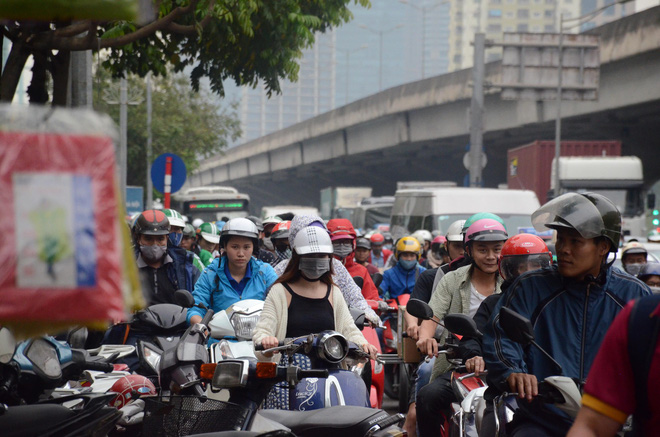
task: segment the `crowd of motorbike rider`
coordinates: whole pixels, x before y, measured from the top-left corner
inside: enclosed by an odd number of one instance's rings
[[[628,242],[622,249],[623,272],[612,266],[611,254],[618,252],[621,239],[621,216],[611,201],[601,195],[568,193],[546,203],[531,216],[536,229],[544,226],[556,231],[555,254],[551,253],[543,240],[530,234],[511,235],[501,217],[485,212],[452,223],[442,236],[422,230],[394,241],[382,233],[373,233],[367,238],[357,232],[348,219],[332,219],[326,223],[318,216],[270,217],[262,221],[253,216],[217,222],[187,224],[176,210],[146,210],[130,224],[146,303],[172,302],[173,291],[183,288],[191,292],[196,302],[220,312],[243,298],[267,300],[254,342],[271,348],[284,338],[325,328],[344,330],[347,336],[375,358],[376,350],[349,321],[347,306],[360,309],[376,327],[381,321],[365,300],[391,299],[406,293],[429,304],[438,320],[453,312],[473,317],[484,334],[483,340],[466,339],[460,350],[468,372],[482,373],[487,369],[487,399],[491,401],[502,392],[516,393],[521,400],[513,422],[506,427],[509,435],[565,435],[573,423],[566,415],[535,400],[539,381],[558,372],[584,383],[606,333],[618,313],[632,300],[660,289],[660,264],[647,261],[647,251],[640,242]],[[416,340],[418,349],[428,357],[418,368],[406,424],[409,435],[440,435],[455,397],[450,385],[451,365],[437,350],[450,335],[444,331],[438,338],[435,324],[406,314],[407,334]],[[531,321],[537,342],[561,366],[561,370],[537,349],[522,347],[505,336],[497,315],[504,305]],[[610,418],[617,423],[635,410],[592,395],[583,410]],[[494,436],[492,402],[488,403],[481,434]],[[188,310],[189,323],[200,323],[203,313],[197,306]],[[378,288],[371,278],[376,272],[383,275]],[[362,277],[362,288],[358,287],[353,277]],[[578,425],[584,429],[582,412]]]

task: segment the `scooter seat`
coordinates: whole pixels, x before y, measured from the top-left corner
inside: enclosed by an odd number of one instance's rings
[[[390,416],[385,411],[371,408],[351,406],[336,406],[321,409],[305,411],[271,410],[260,410],[259,414],[269,419],[277,422],[289,428],[296,435],[312,435],[316,437],[337,436],[341,431],[344,435],[353,436],[365,435],[369,429],[382,420]]]
[[[53,428],[55,424],[60,424],[72,418],[78,414],[74,411],[61,405],[47,404],[34,405],[11,406],[0,417],[0,429],[2,429],[2,435],[6,437],[15,437],[41,436],[46,435]]]

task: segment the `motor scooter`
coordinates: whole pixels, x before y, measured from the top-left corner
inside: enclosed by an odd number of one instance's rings
[[[548,360],[554,364],[558,371],[558,376],[547,377],[538,383],[538,394],[532,402],[553,406],[572,419],[576,417],[581,405],[583,382],[564,376],[562,367],[551,355],[535,342],[533,326],[529,320],[507,307],[501,307],[499,314],[499,322],[507,337],[524,347],[533,346],[539,349]],[[496,436],[506,436],[508,432],[507,428],[512,420],[515,412],[519,407],[515,399],[519,394],[504,392],[493,401],[495,414]]]
[[[459,360],[452,359],[459,345],[454,341],[457,335],[473,338],[480,338],[484,335],[479,331],[473,319],[463,314],[448,314],[441,322],[434,316],[433,311],[427,303],[417,299],[410,299],[406,308],[410,314],[422,320],[431,320],[447,329],[452,335],[447,343],[439,347],[439,353],[446,353],[452,366],[451,386],[458,401],[451,404],[452,413],[442,431],[444,435],[477,437],[486,406],[483,397],[487,387],[481,376],[486,375],[485,371],[478,376],[474,373],[469,373]]]
[[[225,310],[215,313],[209,324],[209,328],[211,332],[211,337],[220,341],[212,343],[209,347],[210,358],[211,362],[216,362],[224,359],[246,357],[254,357],[254,350],[252,342],[252,333],[258,321],[264,306],[264,301],[253,299],[246,299],[235,303]]]
[[[61,436],[104,435],[113,429],[121,414],[117,409],[107,405],[115,394],[80,394],[52,399],[48,398],[53,389],[69,379],[76,379],[84,369],[112,371],[113,366],[108,363],[92,360],[84,351],[72,349],[67,345],[56,340],[52,337],[41,337],[22,342],[17,347],[10,332],[5,328],[0,329],[0,401],[1,402],[0,427],[4,436]]]

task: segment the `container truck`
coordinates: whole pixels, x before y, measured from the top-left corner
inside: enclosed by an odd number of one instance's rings
[[[568,192],[595,192],[603,195],[612,201],[622,214],[622,228],[624,235],[639,237],[646,235],[646,223],[645,194],[642,163],[640,159],[635,156],[573,157],[560,157],[559,166],[560,194]],[[555,178],[556,164],[553,159],[551,177],[551,187],[554,194],[555,191],[554,182]],[[652,203],[653,201],[650,197],[647,202]]]
[[[352,219],[353,209],[358,206],[363,199],[371,196],[372,192],[372,188],[368,187],[329,187],[321,190],[320,195],[320,210],[321,216],[325,221],[334,218],[343,218]]]
[[[612,200],[622,213],[623,223],[624,235],[641,236],[646,234],[644,184],[641,159],[633,156],[621,156],[621,141],[562,141],[560,159],[560,194],[571,191],[580,192],[590,191],[602,194]],[[509,188],[534,190],[542,204],[554,196],[554,165],[555,146],[554,141],[537,141],[508,151],[508,169],[507,182]],[[654,199],[648,198],[647,203],[652,203]]]

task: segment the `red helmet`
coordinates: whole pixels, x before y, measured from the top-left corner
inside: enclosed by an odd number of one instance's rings
[[[378,233],[374,233],[370,238],[371,243],[379,244],[383,244],[384,242],[384,237],[382,234]]]
[[[332,219],[327,222],[327,227],[331,237],[332,241],[340,239],[355,239],[357,234],[350,220],[346,219],[339,218],[337,219]]]
[[[503,246],[498,259],[500,275],[505,279],[514,279],[522,273],[529,270],[534,270],[550,266],[552,259],[552,255],[545,243],[540,237],[530,234],[517,234],[509,239]]]
[[[146,377],[134,374],[125,376],[116,381],[110,389],[109,392],[118,394],[110,401],[109,405],[120,409],[127,404],[141,396],[146,395],[156,395],[157,391],[153,383]]]
[[[447,241],[446,237],[442,236],[437,236],[432,240],[432,244],[445,244]]]
[[[273,228],[271,234],[271,239],[287,239],[288,241],[289,232],[291,225],[291,221],[286,220],[276,224]]]

